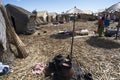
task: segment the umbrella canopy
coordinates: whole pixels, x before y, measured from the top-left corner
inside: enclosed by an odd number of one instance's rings
[[[90,15],[94,13],[90,10],[83,10],[84,15],[85,14],[89,14]]]
[[[68,14],[79,14],[83,13],[83,11],[75,7],[65,12]]]
[[[117,3],[111,6],[107,9],[105,10],[108,12],[113,12],[117,11],[120,12],[120,2],[118,3]]]

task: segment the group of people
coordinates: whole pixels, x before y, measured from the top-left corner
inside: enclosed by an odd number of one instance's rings
[[[97,31],[99,35],[99,37],[101,37],[104,31],[104,28],[108,28],[110,24],[110,15],[105,15],[107,16],[100,16],[98,20],[98,30]]]

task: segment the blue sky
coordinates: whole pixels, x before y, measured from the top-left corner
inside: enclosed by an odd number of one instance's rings
[[[98,9],[102,9],[107,8],[116,3],[120,2],[120,0],[3,0],[3,3],[4,5],[9,3],[12,4],[22,7],[27,10],[30,11],[32,11],[36,9],[37,11],[41,11],[46,10],[50,12],[60,12],[58,13],[64,12],[69,9],[74,7],[75,6],[80,9],[83,10],[88,10],[97,11]]]

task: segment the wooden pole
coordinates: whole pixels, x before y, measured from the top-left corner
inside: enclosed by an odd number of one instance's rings
[[[74,16],[73,25],[72,38],[71,48],[70,57],[72,61],[73,48],[74,37],[75,29],[75,13]]]
[[[10,21],[9,22],[9,18],[6,10],[1,4],[1,8],[0,6],[2,12],[5,19],[6,25],[6,27],[7,31],[6,29],[7,35],[10,39],[11,37],[13,41],[15,46],[16,46],[17,50],[18,50],[18,54],[17,57],[21,58],[25,58],[29,55],[28,54],[27,52],[24,44],[17,35],[16,32],[15,32],[13,27]]]

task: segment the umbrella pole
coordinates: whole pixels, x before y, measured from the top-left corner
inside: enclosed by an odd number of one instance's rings
[[[73,26],[72,37],[71,48],[70,57],[72,61],[72,59],[73,47],[74,38],[75,26],[75,14],[74,15]]]

